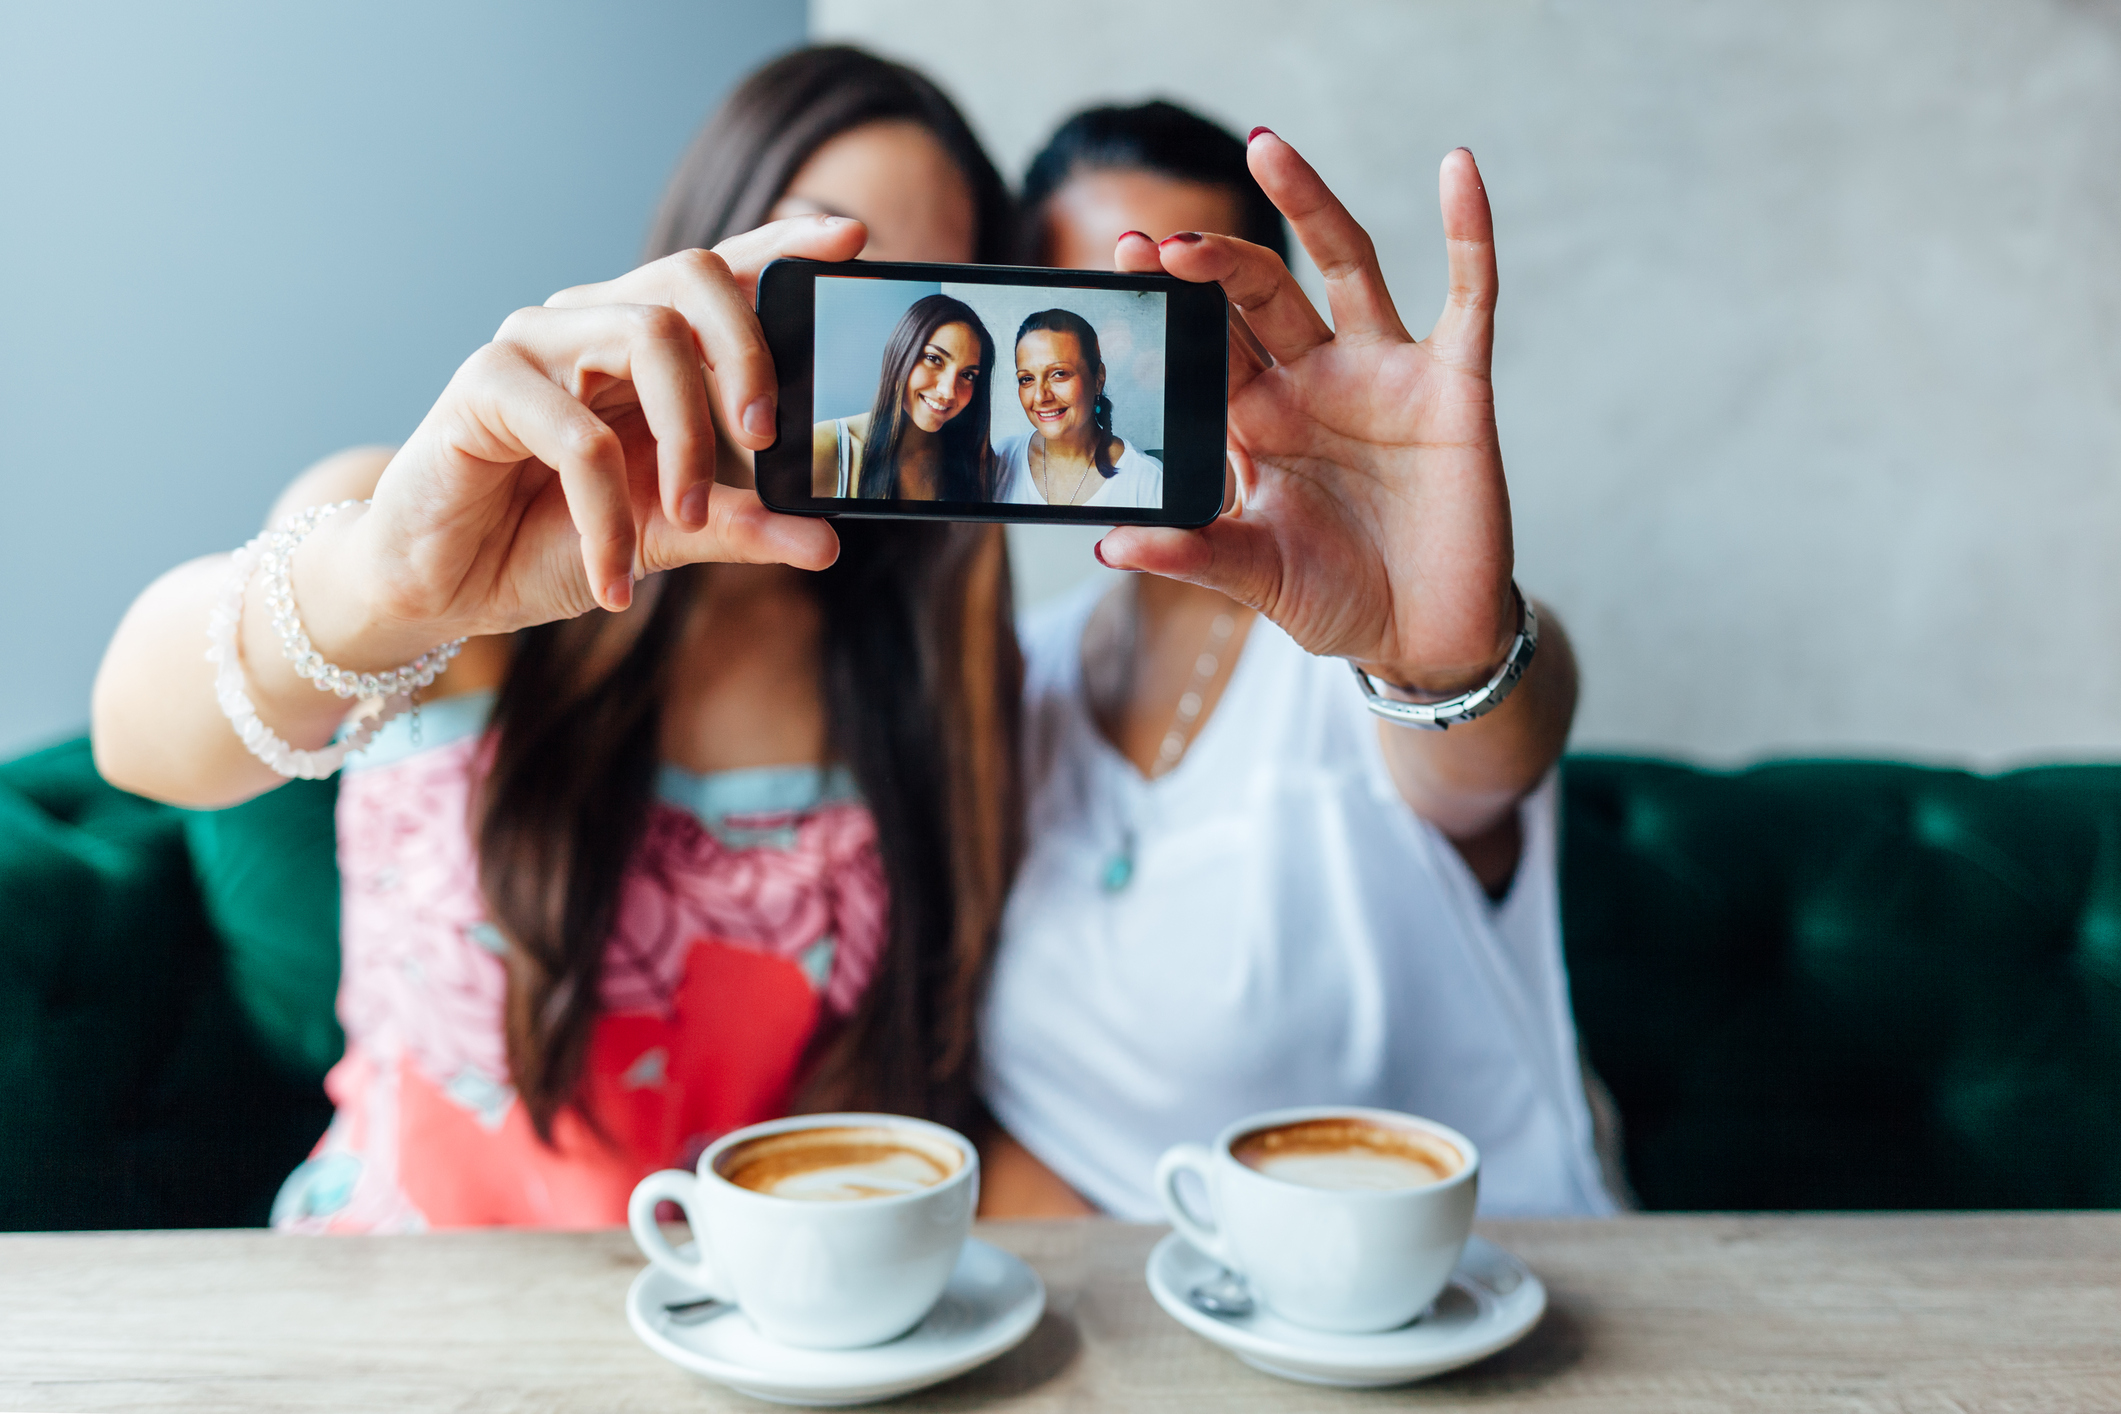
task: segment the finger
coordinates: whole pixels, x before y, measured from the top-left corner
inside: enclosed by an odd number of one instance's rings
[[[1285,364],[1335,337],[1278,256],[1264,248],[1226,236],[1184,231],[1161,242],[1158,254],[1165,269],[1174,276],[1194,282],[1218,281],[1268,355]]]
[[[689,324],[695,359],[710,371],[724,429],[735,443],[756,451],[774,440],[777,382],[769,352],[749,297],[723,258],[713,251],[694,249],[673,255],[603,285],[563,291],[547,303],[554,308],[653,306],[672,310]],[[665,514],[678,523],[698,525],[705,505],[691,507],[700,513],[689,517],[686,497],[695,483],[688,480],[678,487],[666,486]]]
[[[629,605],[637,535],[628,494],[624,450],[618,435],[589,409],[554,383],[546,371],[519,348],[496,343],[481,353],[479,382],[468,408],[480,427],[518,457],[532,457],[557,470],[570,517],[578,533],[587,581],[599,604],[618,611]]]
[[[1230,317],[1230,350],[1228,391],[1233,393],[1272,365],[1272,359],[1233,304]],[[1115,269],[1129,273],[1165,273],[1156,241],[1139,231],[1129,231],[1120,238],[1115,254]]]
[[[781,563],[808,570],[822,570],[835,562],[839,547],[834,527],[823,518],[780,515],[767,509],[753,491],[730,487],[718,487],[707,522],[697,530],[685,531],[659,521],[650,526],[642,554],[650,573],[697,562]]]
[[[1336,333],[1345,337],[1410,339],[1384,282],[1372,240],[1313,169],[1292,146],[1270,130],[1255,129],[1247,149],[1248,165],[1264,191],[1283,214],[1324,278]]]
[[[629,384],[653,439],[660,499],[670,520],[691,528],[705,523],[714,477],[716,434],[709,406],[710,393],[692,323],[675,307],[655,303],[606,305],[571,309],[537,308],[518,311],[505,322],[496,340],[522,350],[550,379],[595,406],[584,390],[590,373]]]
[[[722,427],[738,445],[757,451],[774,442],[778,381],[753,307],[758,273],[772,259],[787,257],[842,261],[859,252],[868,237],[863,223],[845,217],[807,216],[779,221],[724,242],[712,251],[693,249],[652,262],[615,280],[561,291],[546,303],[557,308],[616,303],[657,303],[677,308],[694,325],[701,357],[711,371]],[[683,505],[666,501],[665,514],[687,524]]]
[[[1127,273],[1164,273],[1157,243],[1150,237],[1139,231],[1128,231],[1121,236],[1116,246],[1114,265],[1115,270]]]
[[[1450,287],[1443,310],[1428,340],[1433,354],[1452,366],[1486,374],[1490,366],[1493,341],[1493,315],[1499,290],[1490,203],[1473,154],[1461,147],[1446,156],[1439,172],[1439,190],[1448,258]]]
[[[1229,317],[1230,334],[1227,391],[1233,394],[1273,364],[1272,360],[1233,304]],[[1165,273],[1157,242],[1139,231],[1129,231],[1121,237],[1115,253],[1115,269],[1129,273]]]
[[[1097,547],[1097,558],[1109,567],[1151,573],[1211,588],[1274,617],[1282,596],[1282,561],[1278,544],[1266,523],[1226,514],[1198,531],[1148,527],[1118,527],[1107,534]]]
[[[849,260],[859,253],[868,238],[865,224],[850,217],[805,215],[770,223],[725,241],[713,248],[750,298],[760,271],[773,259],[785,257],[832,261]],[[665,286],[670,263],[680,262],[696,252],[683,251],[643,265],[612,280],[580,285],[559,291],[545,303],[552,307],[578,307],[601,304],[645,302]]]

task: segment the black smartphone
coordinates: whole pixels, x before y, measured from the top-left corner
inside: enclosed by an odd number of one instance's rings
[[[757,309],[780,381],[777,440],[755,460],[758,494],[773,510],[798,514],[1195,527],[1214,519],[1223,502],[1230,310],[1220,287],[1156,275],[972,265],[784,260],[771,262],[759,276]]]

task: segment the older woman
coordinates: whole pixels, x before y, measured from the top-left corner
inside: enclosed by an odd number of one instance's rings
[[[1067,309],[1053,308],[1028,315],[1018,329],[1015,344],[1017,392],[1031,430],[1005,440],[997,451],[1003,474],[998,499],[1006,502],[1070,506],[1161,507],[1163,465],[1113,432],[1114,406],[1106,390],[1107,374],[1096,329],[1089,320]]]
[[[1161,1219],[1151,1177],[1160,1151],[1263,1109],[1306,1104],[1367,1105],[1421,1113],[1461,1129],[1481,1146],[1484,1211],[1551,1214],[1608,1212],[1576,1050],[1559,945],[1552,775],[1574,709],[1575,664],[1551,616],[1517,687],[1497,709],[1439,732],[1409,730],[1372,695],[1437,703],[1521,669],[1530,609],[1513,587],[1510,513],[1488,376],[1496,279],[1489,204],[1470,153],[1451,153],[1439,174],[1451,293],[1432,333],[1416,342],[1401,321],[1366,234],[1290,144],[1261,129],[1246,142],[1171,104],[1088,111],[1067,123],[1033,164],[1024,195],[1031,263],[1147,270],[1222,284],[1268,359],[1234,358],[1228,427],[1235,507],[1202,531],[1122,527],[1103,538],[1098,558],[1137,575],[1091,586],[1025,621],[1030,846],[1009,904],[983,1022],[984,1096],[1004,1130],[989,1142],[983,1184],[993,1213],[1043,1216],[1100,1209],[1134,1220]],[[1325,275],[1334,321],[1329,329],[1285,268],[1282,211]]]

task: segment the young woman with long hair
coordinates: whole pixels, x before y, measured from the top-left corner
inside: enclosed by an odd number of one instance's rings
[[[816,494],[849,497],[977,502],[991,499],[990,394],[995,358],[993,338],[975,311],[958,299],[937,292],[912,302],[884,344],[876,393],[869,413],[820,421],[813,429],[813,486]]]
[[[750,488],[749,453],[773,439],[775,384],[750,302],[757,271],[773,257],[997,260],[1007,248],[1008,199],[993,168],[949,101],[917,73],[849,48],[801,50],[753,74],[707,124],[669,185],[640,270],[518,312],[460,370],[401,448],[342,453],[297,478],[266,520],[299,517],[255,573],[224,555],[178,567],[143,593],[114,637],[96,687],[94,729],[99,765],[114,783],[189,807],[223,806],[272,788],[347,725],[347,704],[297,673],[296,659],[374,675],[459,639],[463,651],[419,704],[351,760],[339,794],[345,1056],[329,1077],[335,1121],[275,1205],[275,1224],[298,1230],[395,1230],[488,1223],[618,1223],[639,1175],[687,1159],[716,1133],[793,1108],[875,1108],[965,1125],[975,1112],[973,1012],[1017,846],[1015,725],[1019,690],[1004,547],[993,527],[827,522],[770,515]],[[199,658],[210,632],[224,639],[220,673]]]

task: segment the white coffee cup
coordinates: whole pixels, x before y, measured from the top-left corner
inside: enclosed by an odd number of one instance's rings
[[[819,1349],[858,1348],[894,1339],[918,1323],[940,1298],[970,1232],[978,1196],[978,1152],[966,1138],[943,1126],[912,1118],[879,1114],[819,1114],[772,1121],[731,1132],[705,1150],[695,1172],[672,1169],[652,1173],[636,1186],[629,1204],[629,1226],[648,1260],[694,1289],[737,1305],[766,1337],[791,1346]],[[840,1201],[813,1201],[754,1191],[730,1181],[719,1162],[750,1142],[791,1131],[835,1127],[888,1130],[929,1151],[956,1155],[956,1169],[940,1181],[913,1191]],[[680,1207],[693,1231],[698,1257],[683,1256],[665,1239],[654,1213],[665,1199]]]
[[[1477,1196],[1479,1159],[1476,1147],[1460,1133],[1434,1122],[1391,1111],[1346,1107],[1309,1107],[1256,1114],[1227,1127],[1211,1147],[1185,1143],[1168,1150],[1157,1165],[1156,1186],[1170,1220],[1189,1243],[1244,1277],[1255,1298],[1291,1322],[1326,1331],[1362,1334],[1393,1329],[1411,1322],[1443,1290],[1471,1231]],[[1272,1177],[1235,1158],[1233,1148],[1249,1137],[1304,1121],[1350,1119],[1438,1140],[1462,1160],[1449,1176],[1417,1186],[1379,1189],[1326,1188]],[[1211,1214],[1193,1214],[1177,1187],[1181,1174],[1193,1173],[1206,1188]]]

